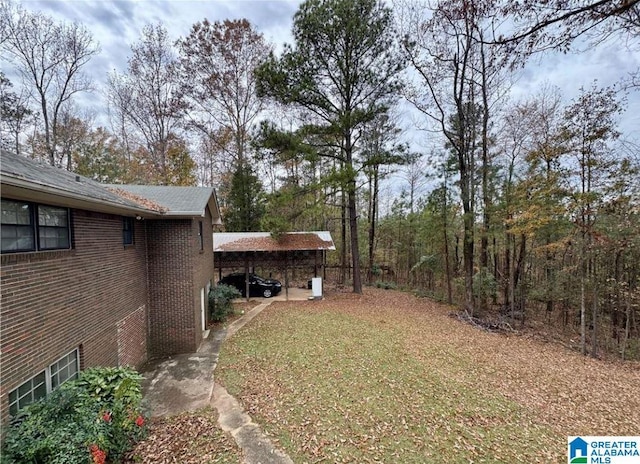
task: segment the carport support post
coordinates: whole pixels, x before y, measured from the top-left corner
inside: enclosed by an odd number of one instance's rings
[[[322,250],[322,264],[323,278],[323,282],[326,281],[327,277],[326,262],[326,250]]]
[[[318,277],[318,251],[316,251],[318,250],[314,251],[314,277]]]
[[[250,294],[249,287],[250,289],[249,278],[249,269],[248,256],[246,251],[244,252],[245,270],[245,283],[246,301],[248,302],[250,298]]]
[[[285,289],[286,299],[288,302],[289,298],[289,294],[288,290],[289,286],[288,277],[288,253],[289,252],[285,251]]]

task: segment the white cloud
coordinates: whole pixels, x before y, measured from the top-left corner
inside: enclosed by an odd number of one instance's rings
[[[107,73],[115,69],[122,72],[126,69],[131,44],[137,41],[144,24],[162,22],[167,28],[171,38],[175,40],[188,34],[192,25],[206,18],[211,21],[246,18],[280,51],[283,44],[292,42],[291,29],[292,20],[301,0],[113,0],[109,1],[91,0],[26,0],[21,5],[30,10],[40,10],[60,20],[81,22],[92,32],[95,38],[101,44],[102,52],[90,62],[88,70],[95,80],[98,88],[104,87]],[[627,45],[610,40],[597,48],[579,53],[547,53],[531,60],[523,70],[518,81],[512,90],[512,97],[521,98],[535,94],[543,84],[547,83],[560,88],[566,103],[576,96],[581,87],[589,88],[595,78],[600,85],[612,85],[640,67],[640,49],[630,50]],[[624,132],[633,137],[640,138],[640,90],[629,94],[628,110],[622,118],[621,125]],[[83,97],[83,102],[89,104],[99,113],[106,107],[101,94]],[[585,42],[581,48],[589,49]],[[407,125],[415,124],[408,120]]]

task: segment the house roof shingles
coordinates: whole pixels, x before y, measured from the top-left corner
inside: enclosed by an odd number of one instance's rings
[[[150,209],[109,190],[103,185],[93,180],[62,169],[39,163],[38,161],[30,159],[2,150],[0,162],[0,169],[3,183],[12,184],[28,183],[35,189],[45,190],[65,196],[75,196],[97,201],[110,203],[117,206],[134,209]]]
[[[2,149],[0,153],[0,178],[2,185],[11,187],[22,196],[33,201],[34,193],[57,198],[59,203],[71,204],[75,207],[99,206],[105,212],[124,212],[138,214],[148,218],[169,216],[175,218],[205,216],[206,207],[209,206],[214,224],[221,224],[215,190],[211,187],[148,186],[142,185],[110,185],[101,183],[66,170],[50,166]]]
[[[165,186],[135,185],[116,185],[110,184],[108,188],[120,190],[124,192],[150,201],[161,208],[169,215],[202,215],[204,210],[213,194],[214,190],[212,187]]]

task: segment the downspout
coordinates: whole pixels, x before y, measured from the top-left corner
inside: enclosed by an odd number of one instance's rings
[[[289,251],[285,250],[285,289],[286,299],[288,302],[289,298],[289,288],[288,269],[289,260],[288,257],[288,252]]]
[[[245,268],[245,283],[246,301],[248,302],[250,299],[250,294],[249,273],[249,269],[248,256],[246,250],[242,253],[244,254]]]

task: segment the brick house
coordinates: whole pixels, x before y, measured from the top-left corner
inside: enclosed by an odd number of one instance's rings
[[[105,366],[128,365],[139,367],[147,360],[197,350],[204,333],[206,297],[214,275],[212,234],[214,225],[221,223],[214,189],[201,187],[137,186],[107,186],[64,170],[44,165],[2,150],[0,162],[0,191],[2,204],[0,341],[0,415],[4,424],[8,414],[49,392],[84,368],[101,365]]]

